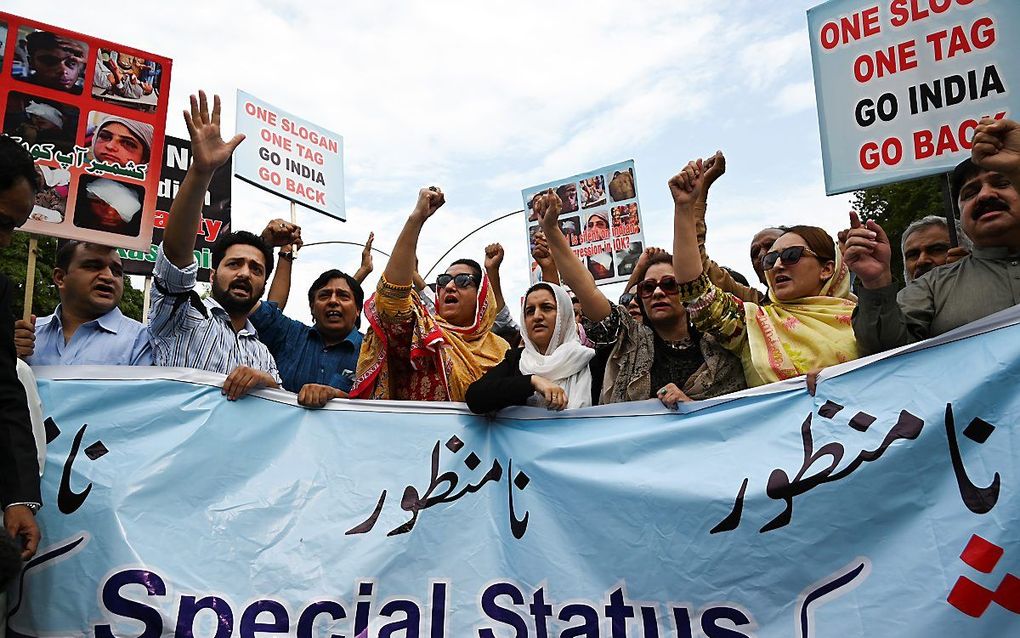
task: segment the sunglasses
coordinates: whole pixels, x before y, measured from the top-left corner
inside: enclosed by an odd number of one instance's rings
[[[650,278],[643,281],[638,284],[638,294],[643,298],[651,298],[658,287],[667,295],[671,296],[679,294],[679,284],[674,276],[665,276],[658,280]]]
[[[778,251],[773,251],[766,253],[762,259],[763,269],[767,271],[773,269],[780,258],[784,264],[791,265],[795,264],[805,255],[815,257],[819,256],[805,246],[794,246]]]
[[[635,299],[636,295],[632,293],[623,293],[619,299],[619,305],[627,307]]]
[[[473,286],[477,287],[480,282],[476,275],[468,273],[462,273],[457,275],[443,274],[439,275],[436,280],[437,285],[437,289],[445,288],[452,280],[458,288],[465,289]]]

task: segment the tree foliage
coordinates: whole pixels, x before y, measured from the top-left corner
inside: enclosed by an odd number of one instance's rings
[[[52,273],[55,262],[58,240],[54,238],[39,236],[32,307],[34,315],[41,316],[51,314],[59,302],[59,295],[56,287],[52,280]],[[24,290],[26,279],[28,251],[30,235],[19,232],[14,234],[12,244],[8,248],[0,250],[0,271],[16,285],[16,291],[12,293],[11,306],[15,317],[21,318],[24,304]],[[129,278],[125,277],[124,292],[120,305],[121,311],[127,316],[140,321],[142,316],[143,292],[133,287]]]
[[[898,279],[902,276],[903,268],[902,252],[900,248],[903,231],[911,222],[924,216],[934,214],[945,215],[945,199],[943,187],[947,179],[941,175],[877,187],[854,192],[853,206],[863,219],[872,219],[879,223],[889,236],[892,247],[892,273]]]

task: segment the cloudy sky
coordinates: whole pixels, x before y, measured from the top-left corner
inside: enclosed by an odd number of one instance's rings
[[[486,221],[522,207],[520,189],[633,158],[648,245],[671,246],[672,208],[666,181],[690,159],[722,149],[728,157],[728,174],[714,186],[709,211],[709,254],[753,278],[746,249],[751,235],[765,225],[811,223],[834,231],[843,226],[849,197],[825,197],[805,13],[817,0],[731,0],[529,1],[342,2],[263,0],[243,2],[137,2],[104,12],[85,2],[8,0],[4,10],[171,57],[174,61],[167,133],[186,137],[181,111],[198,88],[224,96],[226,133],[233,134],[235,92],[237,88],[345,136],[346,224],[299,208],[306,241],[339,240],[362,241],[373,229],[377,247],[388,253],[422,185],[441,185],[449,203],[425,226],[418,250],[425,271],[458,239]],[[524,217],[518,215],[492,225],[465,242],[450,256],[482,259],[485,244],[499,240],[506,248],[503,276],[507,300],[513,307],[526,287],[528,274]],[[352,246],[321,246],[303,250],[295,267],[293,316],[308,319],[303,292],[318,273],[332,266],[354,272],[360,251]],[[272,217],[288,217],[288,203],[235,179],[233,201],[234,228],[259,231]],[[385,259],[379,255],[367,285],[373,287]]]

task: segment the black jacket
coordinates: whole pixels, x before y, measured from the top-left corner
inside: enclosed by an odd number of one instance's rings
[[[0,273],[0,504],[4,507],[12,503],[28,502],[41,504],[39,469],[36,447],[25,392],[16,372],[16,351],[14,343],[14,319],[10,309],[10,296],[14,285]]]
[[[472,412],[477,414],[494,412],[510,406],[525,405],[527,401],[535,392],[531,383],[532,375],[523,375],[520,371],[520,360],[524,349],[511,347],[506,353],[503,361],[487,371],[483,376],[471,384],[466,393],[465,401]],[[593,375],[592,392],[592,405],[598,405],[598,399],[601,383],[597,388],[595,382],[596,375],[601,375],[603,371],[598,369],[599,363],[596,356],[589,365]],[[600,365],[606,365],[603,360]]]

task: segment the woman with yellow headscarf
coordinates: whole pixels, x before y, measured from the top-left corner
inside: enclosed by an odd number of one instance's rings
[[[702,191],[704,172],[702,160],[690,163],[668,182],[675,202],[674,265],[677,277],[682,282],[681,297],[696,327],[717,337],[722,345],[740,356],[748,386],[756,386],[799,376],[821,368],[856,359],[858,354],[851,318],[857,299],[850,291],[849,273],[831,237],[821,228],[803,225],[790,227],[776,241],[762,260],[769,286],[769,304],[743,302],[716,287],[703,271],[697,236],[695,203]]]
[[[360,398],[435,401],[463,401],[469,385],[502,360],[510,345],[491,331],[497,314],[496,302],[487,277],[476,262],[466,259],[455,261],[437,280],[435,315],[427,308],[413,286],[418,238],[424,223],[446,202],[443,194],[436,186],[419,191],[418,202],[398,238],[375,293],[363,307],[370,327],[363,342],[350,398]]]

